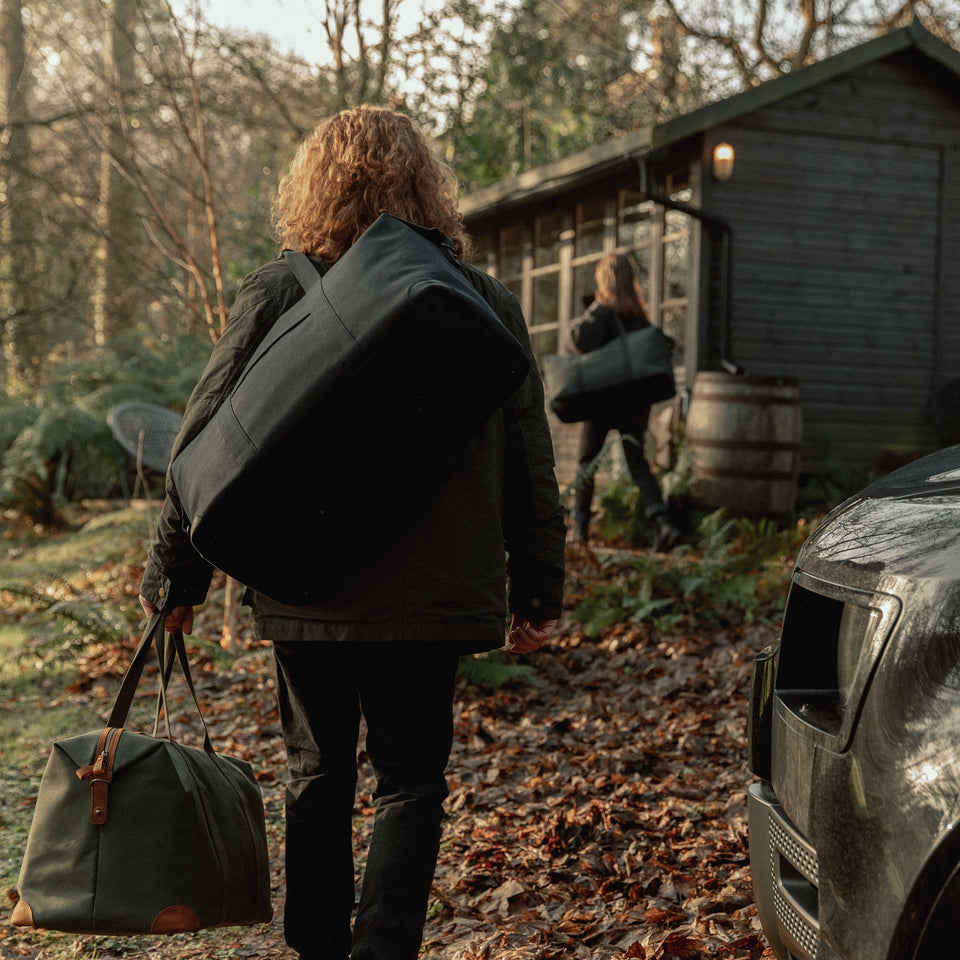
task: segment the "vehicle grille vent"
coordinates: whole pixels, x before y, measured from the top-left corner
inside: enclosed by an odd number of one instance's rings
[[[818,860],[815,850],[800,842],[784,830],[780,824],[773,822],[771,826],[773,856],[780,852],[814,887],[819,887],[818,874]]]
[[[783,940],[791,947],[791,956],[796,956],[798,960],[821,960],[820,933],[818,918],[818,858],[814,849],[788,831],[779,822],[771,821],[770,827],[772,875],[775,879],[773,892],[774,905]]]

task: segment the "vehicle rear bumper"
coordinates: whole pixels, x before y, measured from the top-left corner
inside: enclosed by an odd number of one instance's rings
[[[836,956],[822,941],[819,919],[819,866],[816,852],[787,818],[768,784],[756,783],[749,787],[749,822],[751,867],[755,897],[762,926],[771,947],[779,960],[830,960]]]

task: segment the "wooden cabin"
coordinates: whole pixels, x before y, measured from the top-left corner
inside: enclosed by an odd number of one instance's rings
[[[740,436],[741,449],[755,445],[787,450],[793,430],[796,454],[786,473],[813,474],[842,464],[868,470],[960,440],[960,54],[915,23],[826,60],[662,124],[611,141],[469,194],[461,207],[478,244],[478,261],[519,296],[538,355],[565,349],[565,332],[591,292],[594,264],[606,251],[630,250],[638,261],[653,320],[675,339],[679,402],[667,417],[692,410],[725,384],[784,410],[799,401],[800,416],[763,428],[768,436]],[[567,483],[575,472],[577,427],[554,422],[559,477]],[[714,159],[718,146],[733,162]],[[783,383],[782,396],[764,389]]]

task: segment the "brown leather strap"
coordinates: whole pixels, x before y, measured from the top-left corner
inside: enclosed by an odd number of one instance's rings
[[[103,752],[108,737],[110,733],[111,727],[107,727],[101,732],[94,755],[94,762],[96,762]],[[89,765],[77,769],[76,774],[80,780],[88,780],[92,775],[94,769],[94,765]]]
[[[100,735],[93,764],[76,770],[77,776],[82,780],[89,780],[91,785],[91,807],[90,822],[94,825],[102,825],[107,822],[109,807],[109,785],[112,781],[115,757],[120,737],[123,732],[122,728],[107,727]]]

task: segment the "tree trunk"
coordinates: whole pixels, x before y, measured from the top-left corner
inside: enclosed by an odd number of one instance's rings
[[[136,270],[129,260],[131,251],[136,250],[136,192],[125,172],[126,150],[121,126],[123,97],[135,89],[136,80],[134,38],[138,0],[111,0],[105,6],[106,16],[104,38],[104,72],[106,80],[104,145],[101,160],[98,224],[100,235],[97,257],[97,278],[94,302],[94,334],[97,345],[105,345],[121,331],[135,323],[137,306]]]
[[[33,198],[26,172],[30,153],[27,94],[30,78],[27,68],[21,0],[0,0],[0,73],[2,77],[0,143],[0,392],[15,393],[34,385],[44,352],[42,320],[36,289]]]

